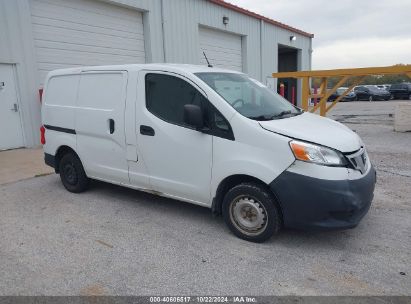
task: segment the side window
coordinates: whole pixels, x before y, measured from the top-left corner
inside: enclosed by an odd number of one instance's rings
[[[213,116],[214,116],[213,118],[215,125],[216,128],[222,131],[230,131],[230,129],[231,129],[229,124],[227,121],[219,112],[215,111]]]
[[[202,94],[187,82],[177,77],[161,74],[147,74],[145,79],[146,89],[146,106],[149,111],[158,117],[168,122],[179,125],[185,125],[183,118],[184,110],[184,105],[189,104],[199,105],[205,113],[206,100]],[[204,117],[207,126],[209,122],[208,117]]]
[[[199,91],[186,81],[177,77],[163,74],[148,73],[145,78],[146,104],[147,109],[153,114],[161,119],[170,123],[182,126],[187,126],[184,122],[184,105],[189,104],[198,105],[202,110],[204,117],[203,117],[206,129],[204,132],[213,135],[229,139],[234,139],[233,133],[230,125],[226,119],[218,111]]]

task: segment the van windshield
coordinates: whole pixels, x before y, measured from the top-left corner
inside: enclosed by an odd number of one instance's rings
[[[206,72],[194,74],[208,85],[230,104],[234,109],[244,116],[251,119],[260,121],[265,120],[281,119],[301,114],[303,111],[295,107],[285,99],[278,94],[269,89],[261,83],[243,74],[211,72]]]

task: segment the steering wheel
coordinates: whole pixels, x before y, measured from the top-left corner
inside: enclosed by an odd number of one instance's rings
[[[241,107],[243,107],[245,103],[246,102],[242,99],[239,99],[235,100],[232,104],[232,105],[235,109],[236,104],[240,103],[241,102],[242,103]]]

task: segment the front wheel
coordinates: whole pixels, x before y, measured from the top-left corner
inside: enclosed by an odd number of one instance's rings
[[[281,218],[277,203],[272,193],[266,187],[251,183],[243,183],[234,187],[228,191],[224,198],[223,205],[223,216],[226,223],[232,232],[238,237],[245,240],[255,242],[264,242],[273,235],[279,232],[281,225]]]
[[[73,153],[66,153],[61,159],[59,165],[60,178],[65,188],[69,191],[74,193],[78,193],[82,192],[88,188],[89,182],[89,178],[87,177],[82,164],[78,156]]]

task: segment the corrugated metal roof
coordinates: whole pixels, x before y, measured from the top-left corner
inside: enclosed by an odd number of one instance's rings
[[[302,35],[308,37],[313,38],[314,34],[309,33],[298,29],[277,21],[269,18],[248,10],[222,0],[207,0],[210,2],[215,4],[232,10],[261,20],[274,25],[291,31]]]

